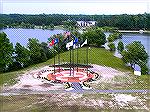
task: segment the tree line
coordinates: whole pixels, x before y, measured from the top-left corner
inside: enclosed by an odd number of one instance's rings
[[[78,38],[79,42],[77,43],[81,44],[86,40],[84,39],[88,39],[88,46],[101,47],[107,42],[106,37],[101,28],[96,28],[92,29],[88,29],[82,34],[77,31],[72,31],[71,34],[75,35],[73,36],[68,36],[67,38],[62,34],[53,35],[50,39],[49,37],[50,41],[56,38],[59,38],[59,44],[51,48],[48,47],[48,43],[42,42],[41,44],[38,39],[33,38],[29,38],[27,45],[27,47],[22,46],[20,43],[16,43],[15,47],[14,48],[12,43],[10,43],[9,39],[5,33],[0,33],[0,72],[4,72],[16,70],[35,64],[47,61],[47,60],[52,58],[59,53],[67,51],[66,47],[66,43],[70,42],[74,37],[74,36]],[[123,56],[122,59],[126,64],[130,63],[131,67],[136,64],[140,65],[142,70],[142,74],[148,74],[149,70],[147,65],[148,59],[148,55],[145,50],[144,46],[139,42],[134,42],[126,46],[125,47],[121,41],[118,44],[117,48],[119,52]],[[113,38],[109,45],[111,51],[115,51],[116,49],[115,45],[114,45],[113,41],[118,38],[119,35],[119,38],[121,34],[117,32],[114,32],[109,38]]]
[[[90,32],[86,32],[82,34],[77,31],[72,31],[70,36],[66,37],[65,36],[64,34],[60,34],[54,35],[49,38],[49,43],[42,42],[40,43],[38,39],[34,38],[29,38],[28,40],[27,47],[22,46],[21,44],[17,42],[15,46],[10,42],[8,37],[7,36],[4,32],[0,33],[0,72],[7,72],[21,69],[27,67],[31,65],[36,64],[47,61],[47,60],[52,58],[59,53],[67,51],[66,47],[66,43],[70,42],[74,37],[71,35],[73,35],[78,38],[79,42],[79,43],[83,43],[85,40],[84,36],[85,37],[89,40],[89,44],[97,46],[99,46],[103,45],[106,41],[105,34],[98,30],[91,30]],[[50,48],[48,44],[55,38],[59,38],[59,44]],[[95,38],[99,38],[99,40],[97,39],[93,39]],[[92,33],[92,36],[89,34]]]
[[[118,29],[125,30],[139,30],[141,29],[146,30],[150,30],[150,14],[146,13],[142,14],[132,15],[125,14],[117,15],[76,15],[58,14],[43,14],[35,15],[17,14],[0,14],[0,28],[2,28],[8,26],[13,26],[17,25],[24,24],[28,26],[33,27],[34,25],[38,26],[42,26],[43,25],[47,26],[51,25],[52,26],[63,25],[64,23],[64,21],[68,21],[68,20],[73,22],[78,21],[96,21],[97,24],[96,25],[100,27],[108,26],[111,27],[117,27]]]
[[[9,39],[5,33],[3,32],[4,33],[0,33],[0,72],[5,72],[12,71],[27,67],[27,66],[35,64],[46,61],[47,60],[53,57],[54,57],[55,51],[56,53],[55,49],[51,49],[48,47],[48,43],[42,42],[41,44],[38,39],[33,38],[29,38],[27,45],[27,47],[22,46],[21,44],[17,42],[14,48],[12,43],[10,43]]]

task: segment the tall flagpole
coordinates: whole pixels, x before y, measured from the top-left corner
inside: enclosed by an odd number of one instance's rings
[[[70,48],[70,77],[71,75],[71,46]],[[70,35],[71,37],[71,32]]]
[[[87,45],[86,53],[87,65],[87,76],[88,74],[88,43]]]
[[[72,33],[73,37],[73,45],[72,54],[72,58],[73,62],[72,60],[73,70],[73,78],[74,76],[74,39],[75,41],[74,36]]]
[[[77,49],[77,73],[78,71],[78,52],[79,44],[77,43],[78,48]]]
[[[55,73],[55,42],[54,44],[54,75]]]
[[[70,77],[71,75],[71,47],[70,49]]]
[[[60,53],[59,43],[60,39],[58,37],[58,65],[60,65]],[[59,67],[59,73],[60,71],[60,66]]]
[[[74,76],[74,49],[73,47],[72,53],[72,57],[73,63],[72,61],[73,65],[73,78]],[[73,46],[74,48],[74,43]]]

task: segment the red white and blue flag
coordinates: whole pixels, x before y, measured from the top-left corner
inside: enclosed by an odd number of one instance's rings
[[[57,38],[54,39],[54,44],[57,44],[59,41],[59,39]]]
[[[50,43],[49,46],[53,46],[55,42],[54,38]]]
[[[54,39],[50,42],[49,46],[53,46],[53,45],[58,43],[60,41],[58,40],[60,39],[56,38]]]

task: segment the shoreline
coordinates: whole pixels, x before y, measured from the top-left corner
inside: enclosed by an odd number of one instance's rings
[[[121,33],[142,33],[140,34],[145,33],[150,33],[150,31],[147,30],[143,31],[131,30],[117,30]]]
[[[121,33],[142,33],[140,34],[145,33],[146,33],[150,34],[150,30],[140,30],[142,31],[138,30],[117,30]],[[47,28],[47,29],[42,29],[44,30],[64,30],[66,29],[61,26],[55,26],[54,29]],[[35,28],[26,28],[16,27],[11,29],[41,29],[43,28],[37,28],[39,27]],[[6,29],[10,29],[8,28],[9,27],[0,29],[1,30]]]

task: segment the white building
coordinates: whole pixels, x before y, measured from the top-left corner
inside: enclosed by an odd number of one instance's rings
[[[77,21],[77,25],[81,27],[86,27],[95,26],[96,25],[96,21]]]

